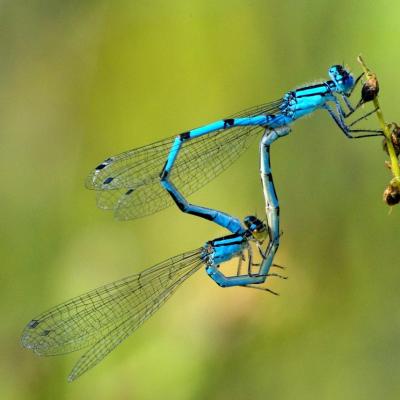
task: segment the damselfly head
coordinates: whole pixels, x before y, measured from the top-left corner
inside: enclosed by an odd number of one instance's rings
[[[334,83],[336,87],[337,92],[344,94],[346,94],[350,92],[354,85],[354,79],[352,75],[344,66],[340,65],[335,65],[329,68],[328,74]]]
[[[263,242],[267,237],[268,232],[266,224],[255,216],[248,216],[244,218],[244,225],[245,225],[247,229],[249,234],[258,242]]]

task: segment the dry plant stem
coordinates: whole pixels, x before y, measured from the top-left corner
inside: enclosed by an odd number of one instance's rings
[[[377,110],[376,114],[379,122],[383,130],[386,139],[388,151],[390,159],[391,169],[393,175],[393,179],[391,180],[390,185],[395,186],[400,189],[400,169],[398,159],[395,152],[391,138],[391,134],[390,130],[388,126],[385,122],[381,108],[379,104],[378,96],[373,99],[374,106]],[[367,80],[375,75],[368,69],[360,54],[358,61],[361,65],[364,71],[365,76]]]

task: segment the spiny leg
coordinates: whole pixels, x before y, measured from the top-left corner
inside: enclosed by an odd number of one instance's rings
[[[352,126],[365,119],[369,116],[377,111],[376,107],[373,111],[371,111],[366,113],[354,121],[350,124],[346,124],[345,120],[348,118],[366,102],[361,99],[354,107],[348,99],[351,95],[364,74],[360,74],[357,78],[353,87],[349,93],[345,95],[341,95],[342,98],[349,110],[347,113],[342,106],[338,99],[334,96],[334,101],[336,110],[336,114],[328,104],[325,104],[324,108],[328,111],[333,120],[348,138],[361,138],[378,136],[382,136],[383,134],[382,130],[370,129],[351,129]],[[359,135],[355,136],[351,133],[367,133],[364,135]]]
[[[354,112],[357,111],[360,106],[360,105],[357,105],[355,109],[350,109],[350,112],[345,112],[341,104],[338,101],[334,103],[337,110],[338,115],[339,114],[343,121],[353,115]],[[374,113],[379,109],[375,108],[371,111],[367,112],[360,117],[355,120],[350,124],[346,126],[350,127],[365,119],[369,116]],[[348,101],[347,97],[343,96],[342,95],[343,99],[347,99],[346,105],[350,107],[352,107],[350,103],[348,103]],[[363,104],[365,103],[361,103],[361,106]]]
[[[375,113],[378,111],[378,108],[374,108],[374,109],[368,112],[352,122],[352,123],[349,124],[348,127],[351,127]]]
[[[280,268],[279,269],[285,270],[286,268],[286,267],[279,265],[275,263],[270,267]]]
[[[240,254],[242,255],[239,255],[238,260],[239,258],[238,262],[236,276],[240,276],[241,274],[241,272],[242,262],[245,261],[245,257],[244,254]]]
[[[284,279],[285,280],[289,278],[286,276],[275,273],[268,273],[267,276],[270,277],[276,277],[280,279]]]
[[[358,103],[355,109],[351,108],[350,110],[351,111],[346,113],[342,106],[340,102],[335,98],[335,105],[337,112],[338,116],[340,117],[343,123],[345,123],[344,120],[350,117],[363,103]],[[367,112],[347,126],[348,127],[350,127],[361,121],[365,119],[369,116],[374,113],[379,109],[375,108],[371,111]],[[352,107],[350,103],[346,102],[346,105],[348,105],[348,107]],[[342,96],[343,100],[348,98],[346,96]]]
[[[279,296],[279,293],[272,290],[266,287],[262,287],[257,284],[247,284],[245,285],[240,285],[243,287],[252,289],[256,289],[268,292],[275,295]],[[277,277],[284,280],[288,279],[288,277],[273,273],[269,273],[265,276],[268,277]]]
[[[349,93],[346,94],[341,96],[349,111],[346,114],[346,118],[353,114],[361,105],[360,100],[354,107],[351,103],[349,99],[351,96],[356,87],[360,81],[364,74],[362,72],[356,79],[356,80],[352,88]]]
[[[363,138],[367,137],[382,136],[383,134],[382,130],[362,129],[352,129],[346,124],[344,120],[343,111],[338,101],[335,101],[337,113],[334,112],[331,107],[327,103],[324,107],[328,112],[334,121],[337,125],[348,138],[353,139]],[[351,133],[367,133],[364,135],[359,135],[355,136]],[[371,114],[367,113],[368,115],[361,117],[360,120]]]
[[[251,277],[255,275],[252,272],[252,266],[254,265],[253,260],[253,254],[252,249],[250,244],[248,247],[248,253],[249,257],[248,264],[248,277],[249,275]]]
[[[345,94],[342,94],[341,96],[349,111],[345,113],[343,109],[343,116],[344,118],[348,118],[364,104],[369,101],[364,99],[363,95],[362,94],[360,99],[355,106],[352,105],[349,99],[363,76],[364,76],[364,73],[361,73],[357,78],[352,88],[349,93]],[[359,120],[364,119],[362,116]]]
[[[241,287],[247,288],[260,290],[268,292],[274,295],[279,296],[279,293],[276,292],[268,288],[256,286],[255,285],[247,284],[249,285],[244,285]]]

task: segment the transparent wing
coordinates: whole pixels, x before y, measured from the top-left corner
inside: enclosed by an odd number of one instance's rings
[[[159,183],[159,175],[167,159],[174,137],[170,137],[161,141],[114,156],[101,163],[89,176],[86,181],[86,186],[97,191],[97,203],[100,208],[114,210],[116,219],[125,220],[137,218],[152,214],[165,208],[172,204],[172,200]],[[184,144],[175,163],[172,173],[172,179],[184,196],[188,196],[202,187],[222,172],[238,158],[249,146],[252,140],[257,134],[262,132],[262,127],[252,126],[243,126],[217,131],[201,137],[191,140]],[[230,117],[241,117],[265,114],[278,113],[281,100],[268,104],[255,107],[236,114]]]
[[[91,346],[89,350],[80,358],[69,376],[69,380],[73,380],[98,363],[121,342],[131,334],[161,306],[172,294],[180,284],[200,268],[202,264],[201,255],[201,248],[169,259],[142,272],[104,286],[72,299],[53,308],[30,321],[23,331],[21,341],[22,345],[40,355],[46,356],[63,354]]]

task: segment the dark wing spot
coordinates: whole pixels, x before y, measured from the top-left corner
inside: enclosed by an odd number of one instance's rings
[[[29,322],[28,327],[32,329],[38,326],[39,322],[38,320],[33,320]]]
[[[113,161],[113,159],[111,158],[109,158],[105,160],[94,169],[98,171],[103,169]]]
[[[135,189],[130,189],[124,194],[126,195],[130,195],[134,190]]]
[[[107,163],[103,163],[99,164],[95,169],[98,171],[101,170],[107,166]]]
[[[112,182],[114,178],[113,177],[110,177],[106,178],[103,182],[103,184],[108,184]]]
[[[48,336],[51,331],[52,330],[44,330],[39,334],[42,336]]]

